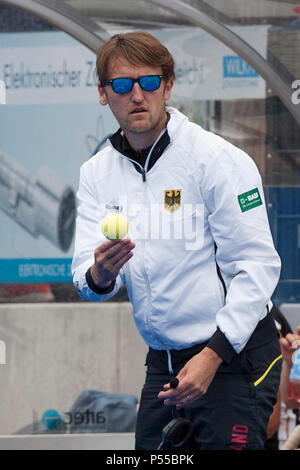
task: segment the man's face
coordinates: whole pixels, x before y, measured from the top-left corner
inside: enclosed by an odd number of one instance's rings
[[[131,91],[122,95],[115,93],[110,85],[104,87],[98,86],[100,100],[100,104],[104,105],[108,104],[125,134],[130,142],[130,137],[135,136],[140,139],[144,136],[146,145],[148,145],[148,140],[155,139],[165,126],[166,118],[165,103],[170,97],[171,91],[173,84],[173,78],[166,83],[162,78],[160,87],[154,91],[144,91],[136,81]],[[162,75],[162,71],[161,67],[140,66],[132,65],[123,57],[109,63],[108,72],[108,79],[123,77],[137,78],[146,75]]]

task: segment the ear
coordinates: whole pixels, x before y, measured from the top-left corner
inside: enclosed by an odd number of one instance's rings
[[[165,101],[168,101],[170,99],[171,93],[174,83],[174,77],[171,77],[168,81],[165,86],[164,95]]]
[[[99,101],[102,106],[103,104],[103,106],[108,104],[108,100],[107,95],[103,86],[102,88],[99,81],[98,83],[98,87]]]

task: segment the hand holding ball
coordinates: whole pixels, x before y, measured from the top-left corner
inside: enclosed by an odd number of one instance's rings
[[[108,215],[103,219],[102,224],[102,231],[105,237],[110,240],[114,241],[118,241],[125,237],[128,232],[128,222],[126,218],[122,215],[118,213],[113,213]]]
[[[108,288],[117,277],[122,267],[133,255],[132,251],[135,247],[135,245],[130,239],[126,239],[125,236],[128,231],[128,222],[125,217],[118,213],[111,213],[103,219],[99,221],[101,225],[102,232],[109,241],[103,241],[94,249],[94,262],[90,269],[90,273],[95,284],[99,287],[104,289]]]

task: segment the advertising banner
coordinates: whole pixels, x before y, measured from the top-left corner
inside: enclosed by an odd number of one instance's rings
[[[0,34],[0,81],[1,85],[0,122],[0,282],[71,282],[70,266],[73,253],[76,210],[76,195],[80,165],[105,144],[108,136],[118,129],[118,125],[108,107],[99,106],[95,65],[95,54],[62,32]],[[197,28],[165,29],[152,32],[169,48],[175,59],[176,67],[176,82],[170,103],[180,107],[192,119],[202,125],[205,121],[206,107],[202,104],[210,100],[222,100],[244,98],[261,98],[265,96],[265,82],[246,62],[212,36]],[[267,27],[247,27],[239,29],[238,34],[246,36],[261,54],[265,54]]]
[[[169,49],[172,53],[176,63],[176,83],[172,97],[176,99],[204,100],[263,99],[266,95],[266,85],[264,80],[246,61],[217,39],[204,31],[197,28],[188,28],[177,30],[162,30],[157,35]],[[243,39],[265,58],[266,58],[268,26],[249,26],[247,27],[235,27],[231,30]]]

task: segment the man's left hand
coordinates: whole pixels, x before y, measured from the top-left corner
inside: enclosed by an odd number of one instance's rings
[[[217,370],[223,360],[217,353],[208,347],[205,347],[202,351],[189,360],[183,368],[182,368],[177,376],[179,383],[176,389],[172,389],[169,383],[164,385],[164,391],[162,391],[158,394],[158,398],[164,400],[164,404],[168,406],[176,405],[177,410],[192,403],[206,393],[209,386],[214,377]]]

